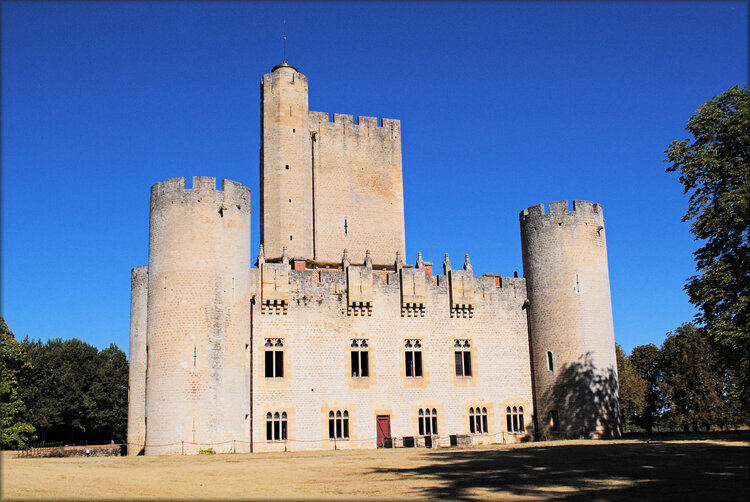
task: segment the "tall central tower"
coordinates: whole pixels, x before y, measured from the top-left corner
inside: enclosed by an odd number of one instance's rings
[[[356,124],[352,115],[334,114],[332,122],[328,113],[308,111],[308,79],[285,61],[263,77],[261,84],[262,132],[261,163],[261,239],[267,260],[279,259],[285,246],[289,256],[313,260],[319,265],[340,262],[343,250],[347,249],[352,260],[361,263],[369,249],[374,265],[392,265],[398,252],[405,256],[405,247],[400,124],[397,120],[358,116]]]
[[[261,242],[264,246],[266,256],[271,259],[282,256],[282,248],[286,247],[290,256],[295,257],[314,258],[313,239],[313,197],[311,151],[311,138],[308,129],[308,79],[294,67],[285,62],[273,68],[271,73],[264,75],[261,84],[261,142],[260,165],[261,187]]]

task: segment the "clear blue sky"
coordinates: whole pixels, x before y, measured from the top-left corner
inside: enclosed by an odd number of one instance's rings
[[[688,203],[676,176],[664,173],[663,152],[673,139],[686,139],[685,123],[700,104],[734,85],[748,83],[748,8],[746,2],[676,3],[337,3],[60,3],[4,2],[2,6],[2,204],[3,316],[19,338],[77,337],[101,348],[112,342],[128,352],[130,268],[147,263],[149,194],[151,184],[171,177],[201,175],[238,180],[253,192],[253,254],[259,243],[259,79],[282,59],[281,20],[287,19],[287,59],[309,77],[311,110],[401,119],[408,263],[414,263],[418,251],[438,265],[447,251],[456,263],[469,252],[476,274],[522,272],[518,212],[531,205],[562,199],[592,200],[603,204],[606,221],[616,340],[628,351],[637,344],[662,342],[666,332],[691,319],[694,311],[682,289],[686,278],[694,273],[692,253],[697,246],[681,217]]]

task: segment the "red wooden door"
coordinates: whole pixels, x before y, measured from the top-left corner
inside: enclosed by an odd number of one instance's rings
[[[377,416],[377,447],[381,449],[384,445],[384,438],[388,438],[391,437],[390,422],[390,416]]]

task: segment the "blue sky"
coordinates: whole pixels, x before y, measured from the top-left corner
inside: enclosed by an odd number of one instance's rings
[[[128,352],[130,268],[147,263],[149,192],[151,184],[171,177],[201,175],[237,180],[253,192],[253,253],[259,244],[259,80],[282,59],[281,22],[287,20],[287,59],[310,79],[310,110],[401,119],[408,264],[415,262],[417,250],[438,266],[447,251],[455,263],[469,252],[476,274],[522,272],[518,213],[530,205],[562,199],[593,200],[604,205],[616,340],[628,351],[637,344],[662,342],[666,332],[691,319],[695,311],[681,288],[694,270],[692,255],[697,246],[681,218],[688,204],[675,175],[665,173],[664,151],[672,140],[687,138],[684,125],[700,104],[734,85],[748,83],[748,8],[746,2],[585,3],[276,3],[124,2],[62,3],[4,2],[2,6],[2,315],[19,338],[79,338],[101,348],[113,342]]]

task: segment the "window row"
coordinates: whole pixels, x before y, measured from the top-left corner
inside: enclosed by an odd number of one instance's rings
[[[266,417],[266,441],[282,441],[287,440],[287,412],[267,412]],[[328,439],[349,439],[349,415],[348,410],[333,410],[328,412]],[[435,408],[420,408],[418,412],[417,425],[420,436],[438,435],[438,414]],[[469,412],[469,429],[471,434],[489,434],[487,407],[470,407]],[[506,407],[506,417],[507,433],[525,433],[525,428],[523,407]],[[556,423],[556,412],[551,413],[555,416],[551,419]]]
[[[284,360],[283,339],[268,339],[265,343],[265,378],[284,378]],[[351,377],[356,378],[369,377],[369,353],[367,339],[351,339]],[[404,354],[405,360],[405,377],[423,377],[422,348],[421,340],[417,339],[405,340]],[[472,376],[471,347],[469,340],[455,340],[454,346],[455,356],[455,376],[468,377]]]

